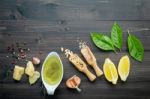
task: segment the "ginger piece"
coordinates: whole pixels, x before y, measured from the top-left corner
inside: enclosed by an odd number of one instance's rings
[[[29,76],[29,81],[30,85],[34,84],[40,77],[40,73],[37,71],[35,71],[33,76]]]
[[[81,52],[83,56],[89,65],[92,66],[95,71],[97,76],[99,77],[103,75],[103,72],[102,71],[97,64],[96,59],[94,55],[90,49],[84,42],[81,42],[79,43],[80,45]]]
[[[24,73],[24,67],[23,67],[16,65],[15,66],[13,74],[13,79],[19,81],[21,80],[22,76]]]
[[[81,79],[77,76],[75,75],[73,76],[66,81],[66,85],[68,88],[75,89],[79,92],[81,92],[81,88],[80,90],[79,86],[81,82]]]
[[[31,61],[28,61],[27,64],[27,68],[26,66],[25,73],[29,76],[33,76],[35,71],[33,64]]]

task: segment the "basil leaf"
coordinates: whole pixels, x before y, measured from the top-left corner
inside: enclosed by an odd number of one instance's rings
[[[128,37],[128,47],[130,55],[135,59],[139,61],[142,61],[144,56],[144,48],[140,40],[133,35],[131,35],[128,31],[129,36]]]
[[[93,32],[91,34],[92,39],[94,43],[97,47],[102,49],[105,50],[115,50],[112,42],[110,38],[109,37],[99,33]]]
[[[120,26],[118,26],[120,25],[116,23],[118,22],[114,22],[111,32],[111,38],[114,45],[116,47],[120,49],[122,48],[122,30]]]

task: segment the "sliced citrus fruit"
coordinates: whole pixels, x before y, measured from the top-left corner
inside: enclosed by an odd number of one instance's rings
[[[105,62],[103,66],[104,76],[105,74],[106,79],[110,82],[112,82],[112,84],[116,84],[118,79],[118,75],[117,70],[113,62],[108,58],[107,59],[106,57]]]
[[[126,55],[122,57],[119,62],[118,68],[118,72],[120,77],[122,81],[126,81],[127,78],[129,74],[130,68],[130,61],[128,56]]]

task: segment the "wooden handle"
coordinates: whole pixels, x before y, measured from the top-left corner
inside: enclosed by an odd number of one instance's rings
[[[94,81],[96,78],[97,77],[93,74],[86,68],[87,69],[85,69],[81,72],[84,72],[86,74],[90,81]]]
[[[95,71],[97,76],[100,77],[102,74],[103,76],[103,71],[99,68],[96,62],[91,66],[93,67]]]

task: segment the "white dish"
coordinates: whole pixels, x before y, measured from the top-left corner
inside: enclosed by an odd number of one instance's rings
[[[57,52],[50,52],[46,58],[42,66],[41,74],[42,78],[42,81],[47,91],[48,95],[54,95],[54,93],[56,89],[59,85],[62,80],[63,76],[63,71],[64,73],[63,69],[63,65],[61,60]],[[57,84],[53,85],[51,85],[45,82],[47,81],[44,80],[43,73],[43,69],[46,62],[49,58],[49,57],[53,56],[54,55],[57,57],[61,64],[62,70],[61,78],[59,82]]]

